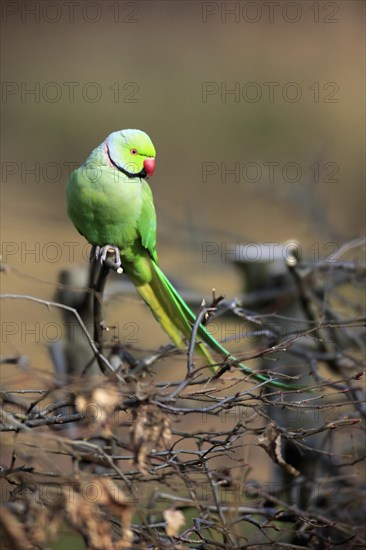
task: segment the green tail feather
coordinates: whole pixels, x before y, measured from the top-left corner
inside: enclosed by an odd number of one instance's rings
[[[169,336],[174,344],[181,349],[186,349],[186,344],[185,339],[189,339],[192,331],[192,318],[194,323],[194,315],[155,263],[151,261],[153,268],[153,277],[151,283],[140,284],[136,284],[136,289],[149,307],[155,317]],[[208,364],[216,364],[208,348],[202,343],[197,343],[195,347],[197,352],[206,359]]]
[[[187,346],[182,337],[182,333],[187,340],[191,339],[192,327],[196,319],[193,313],[155,262],[151,260],[153,271],[153,279],[149,284],[137,285],[136,288],[159,322],[177,347],[184,349]],[[198,353],[211,365],[214,371],[218,371],[217,361],[215,361],[205,344],[221,356],[228,357],[234,361],[236,360],[206,329],[201,323],[198,328],[197,335],[201,338],[203,342],[197,342],[195,348]],[[268,382],[268,385],[283,389],[303,389],[301,386],[270,379],[264,375],[254,372],[248,367],[241,363],[237,363],[243,372],[254,377],[257,380],[261,382]]]

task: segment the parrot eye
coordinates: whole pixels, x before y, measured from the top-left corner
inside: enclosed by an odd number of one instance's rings
[[[137,154],[137,150],[134,148],[133,147],[130,151],[130,152],[132,155],[136,155]]]

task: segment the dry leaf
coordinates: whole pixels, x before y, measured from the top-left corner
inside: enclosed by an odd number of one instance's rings
[[[299,471],[291,465],[285,462],[282,455],[281,444],[281,434],[275,424],[270,423],[262,434],[258,438],[259,445],[265,449],[267,453],[274,462],[278,464],[287,472],[291,474],[296,477],[300,475]]]
[[[10,510],[5,507],[1,507],[0,518],[0,523],[13,550],[33,550],[33,544],[31,544],[27,535],[25,532],[24,526],[16,517]]]
[[[70,521],[75,528],[84,535],[88,543],[88,548],[95,550],[100,550],[105,548],[109,550],[117,550],[130,548],[133,538],[133,534],[130,528],[133,508],[130,498],[110,479],[106,477],[93,477],[82,479],[77,490],[73,487],[67,488],[64,493],[66,497],[66,508]],[[111,529],[111,517],[105,514],[105,510],[119,519],[121,528],[118,532],[119,540],[116,536],[116,530]]]
[[[133,534],[130,528],[133,511],[132,501],[111,479],[104,477],[99,477],[98,481],[102,490],[102,494],[99,502],[107,507],[110,512],[120,518],[122,533],[121,539],[118,542],[117,548],[126,548],[131,545],[133,538]]]
[[[113,548],[113,543],[111,537],[111,531],[109,523],[102,519],[97,506],[90,498],[84,498],[87,494],[85,491],[86,488],[84,483],[84,489],[81,494],[72,487],[68,487],[65,491],[66,510],[71,523],[75,529],[83,534],[86,539],[88,544],[88,548],[95,550],[99,550],[103,548]]]
[[[33,513],[29,514],[30,510],[28,511],[29,517],[27,521],[28,523],[31,521],[30,531],[31,533],[31,539],[34,545],[40,545],[47,540],[47,533],[45,527],[47,525],[47,531],[52,522],[51,520],[52,516],[49,513],[49,509],[37,505],[35,509],[32,510]]]
[[[157,407],[150,404],[143,404],[133,411],[133,423],[130,432],[130,439],[134,454],[134,462],[143,474],[147,474],[146,461],[146,456],[153,448],[167,445],[171,438],[170,421],[169,417],[165,415]]]
[[[173,537],[177,537],[180,529],[185,523],[185,519],[183,513],[179,510],[173,508],[169,508],[163,511],[163,516],[166,523],[165,529],[168,536]]]
[[[102,427],[104,437],[110,437],[112,432],[112,425],[115,419],[113,414],[119,404],[120,396],[118,391],[112,383],[106,383],[102,386],[99,386],[85,392],[78,394],[75,399],[75,407],[78,412],[84,413],[86,421],[90,423],[93,422]]]

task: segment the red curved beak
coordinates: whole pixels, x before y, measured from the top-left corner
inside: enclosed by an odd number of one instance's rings
[[[146,158],[143,163],[143,166],[148,176],[150,177],[153,175],[155,168],[155,158],[149,157],[150,158]]]

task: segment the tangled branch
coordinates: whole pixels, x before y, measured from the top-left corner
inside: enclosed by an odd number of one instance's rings
[[[203,304],[194,324],[186,356],[170,346],[144,353],[115,340],[106,341],[102,296],[111,265],[104,266],[85,292],[93,303],[94,337],[90,333],[78,308],[25,295],[5,294],[0,299],[30,301],[50,309],[56,308],[75,319],[100,372],[93,375],[88,371],[89,358],[79,372],[61,378],[51,373],[32,388],[2,388],[1,427],[5,460],[1,473],[3,501],[2,528],[12,548],[19,550],[46,549],[50,540],[66,537],[90,550],[116,550],[122,548],[200,549],[223,548],[363,548],[366,542],[362,510],[365,485],[361,468],[365,460],[365,319],[360,302],[360,288],[365,279],[364,265],[349,260],[330,265],[290,263],[288,271],[294,285],[285,290],[297,308],[295,313],[272,309],[277,297],[264,289],[266,308],[252,309],[264,298],[257,292],[249,296],[251,310],[243,300],[224,301],[221,297],[207,309]],[[194,349],[199,324],[208,314],[207,325],[224,319],[245,326],[251,345],[243,341],[237,360],[226,359],[215,377],[206,366],[195,366]],[[299,382],[306,387],[301,390],[271,390],[265,382],[255,384],[236,367],[241,360],[272,378]],[[24,369],[24,356],[4,357],[1,362],[20,372]],[[338,253],[344,255],[364,243],[346,244]],[[175,375],[162,380],[157,375],[168,368]],[[286,323],[292,326],[290,331],[282,330]]]

